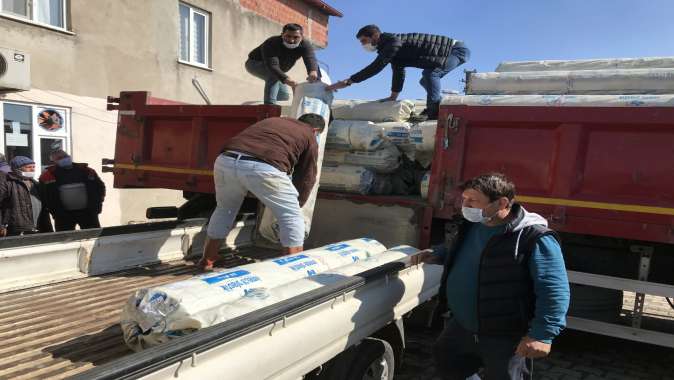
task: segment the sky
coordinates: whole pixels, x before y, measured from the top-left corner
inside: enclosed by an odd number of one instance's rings
[[[329,27],[329,43],[327,48],[318,52],[318,59],[327,65],[333,81],[345,79],[370,63],[377,55],[363,50],[355,37],[357,30],[367,24],[376,24],[385,32],[400,33],[419,32],[445,35],[465,42],[471,51],[472,59],[443,78],[443,89],[463,91],[464,68],[481,72],[493,71],[500,61],[558,59],[578,59],[657,56],[674,56],[674,0],[411,0],[325,0],[343,13],[343,18],[331,17]],[[389,66],[375,77],[337,92],[336,97],[344,99],[380,99],[390,95],[391,71]],[[408,68],[405,88],[398,98],[425,99],[425,92],[418,83],[421,75],[421,69]]]

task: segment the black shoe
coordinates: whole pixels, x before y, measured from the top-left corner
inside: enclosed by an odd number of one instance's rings
[[[428,120],[427,109],[424,109],[420,114],[416,114],[413,112],[410,116],[407,122],[414,124],[420,123],[425,121]]]

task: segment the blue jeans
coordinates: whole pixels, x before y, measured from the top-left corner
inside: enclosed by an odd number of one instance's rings
[[[298,200],[298,193],[291,180],[289,175],[266,163],[239,159],[221,155],[216,160],[214,166],[214,177],[217,205],[210,219],[207,231],[208,237],[212,239],[224,239],[232,228],[237,215],[245,196],[249,191],[269,209],[278,221],[280,233],[280,242],[285,247],[300,247],[304,245],[305,231],[305,224]]]
[[[442,99],[441,86],[441,79],[455,68],[466,62],[470,59],[470,50],[461,42],[457,42],[453,47],[451,52],[444,66],[439,68],[425,69],[422,72],[422,77],[420,81],[421,86],[427,91],[427,108],[429,112],[433,110]]]
[[[268,69],[262,61],[256,61],[248,59],[245,64],[246,70],[252,75],[265,81],[264,96],[264,104],[276,104],[277,101],[285,101],[290,99],[290,90],[288,86],[280,82],[277,76]]]

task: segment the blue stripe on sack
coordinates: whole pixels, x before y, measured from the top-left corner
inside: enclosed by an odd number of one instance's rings
[[[215,276],[203,279],[201,280],[209,284],[212,284],[223,281],[228,279],[240,277],[250,274],[250,272],[245,270],[237,270],[235,271],[219,274]]]

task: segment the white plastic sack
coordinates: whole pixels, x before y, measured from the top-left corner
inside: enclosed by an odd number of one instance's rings
[[[389,141],[396,145],[405,145],[410,143],[410,124],[406,122],[385,122],[381,123],[376,123],[377,128],[381,128],[383,132],[384,137]]]
[[[390,173],[394,171],[400,166],[401,158],[400,152],[396,146],[389,142],[384,142],[377,151],[355,151],[327,150],[324,157],[324,165],[328,166],[349,165],[366,167],[377,173]]]
[[[356,150],[369,151],[376,150],[384,142],[384,133],[383,129],[372,122],[359,120],[343,120],[335,119],[331,124],[327,136],[327,146],[329,149],[346,150]]]
[[[196,276],[187,280],[136,291],[125,304],[121,317],[121,323],[124,339],[128,346],[137,351],[212,325],[274,303],[271,299],[264,301],[271,290],[296,281],[381,254],[387,249],[375,240],[362,238],[338,243],[293,255],[228,269],[218,272]],[[239,301],[243,298],[263,300],[251,305]],[[299,286],[298,291],[307,289]]]
[[[347,165],[341,165],[333,167],[324,166],[320,185],[323,190],[352,193],[362,194],[366,195],[370,192],[375,176],[374,172],[369,169],[363,167]]]
[[[432,161],[435,148],[435,141],[437,126],[437,121],[427,121],[412,126],[410,134],[413,143],[415,147],[414,159],[425,168],[429,167]]]
[[[415,108],[415,102],[408,100],[403,100],[382,102],[376,101],[350,100],[336,100],[333,104],[333,115],[335,119],[354,120],[368,120],[374,122],[386,122],[407,121]]]
[[[674,68],[660,68],[656,69],[638,69],[559,71],[469,73],[466,84],[466,94],[472,95],[491,94],[616,94],[624,95],[633,94],[669,94],[674,93]]]
[[[496,69],[497,72],[547,71],[595,70],[626,69],[661,68],[674,68],[674,57],[645,57],[643,58],[625,58],[603,59],[565,60],[516,61],[508,61],[500,63]]]
[[[422,178],[420,185],[420,194],[423,200],[428,198],[428,196],[430,182],[430,171],[426,172]]]
[[[449,105],[490,106],[542,106],[565,107],[674,107],[674,95],[466,95],[464,96],[449,96],[444,98],[442,104]]]
[[[315,113],[320,115],[324,118],[326,125],[325,130],[319,136],[316,182],[306,202],[302,208],[302,212],[305,224],[305,236],[309,235],[311,228],[312,218],[322,171],[322,163],[329,129],[328,125],[330,116],[330,105],[332,101],[332,92],[324,90],[327,84],[322,82],[317,82],[313,83],[303,83],[296,86],[290,113],[290,117],[298,118],[303,115],[309,113]],[[269,209],[264,207],[258,227],[259,234],[267,240],[274,243],[280,243],[280,232],[278,224],[272,213]]]

